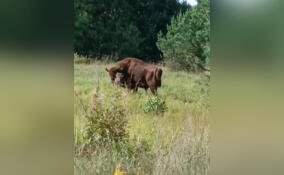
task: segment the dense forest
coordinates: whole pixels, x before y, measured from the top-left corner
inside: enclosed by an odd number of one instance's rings
[[[199,0],[197,7],[192,7],[184,1],[174,0],[134,0],[75,0],[74,11],[75,11],[74,36],[74,52],[85,57],[100,59],[107,58],[114,60],[119,60],[128,56],[137,57],[146,61],[156,62],[162,60],[168,60],[169,64],[175,63],[172,67],[187,65],[182,69],[193,71],[198,69],[197,65],[208,65],[209,61],[209,0]]]

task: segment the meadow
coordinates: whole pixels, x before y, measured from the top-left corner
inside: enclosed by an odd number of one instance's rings
[[[158,96],[153,96],[149,90],[139,89],[138,92],[131,92],[124,88],[113,86],[107,73],[104,67],[111,67],[114,63],[100,62],[97,61],[90,64],[74,64],[74,137],[75,157],[74,164],[75,174],[80,175],[114,175],[115,169],[119,169],[125,175],[144,175],[148,174],[159,175],[178,175],[185,174],[204,175],[209,174],[209,127],[208,116],[210,104],[209,95],[209,89],[210,77],[202,73],[188,73],[181,71],[173,71],[166,67],[163,67],[162,85],[158,90]]]

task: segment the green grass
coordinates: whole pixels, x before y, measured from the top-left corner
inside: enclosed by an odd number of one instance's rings
[[[101,63],[83,64],[74,64],[74,89],[76,94],[74,103],[75,149],[75,174],[112,174],[116,166],[120,164],[125,174],[154,174],[158,175],[171,174],[208,174],[209,166],[208,141],[208,135],[209,91],[209,78],[203,74],[190,74],[183,72],[178,72],[172,71],[165,67],[163,68],[162,87],[158,89],[158,94],[159,98],[164,100],[167,110],[162,114],[155,113],[151,112],[147,113],[144,110],[146,103],[152,96],[151,91],[145,92],[143,88],[134,93],[120,87],[115,87],[110,83],[110,79],[104,67],[111,67],[111,64]],[[88,121],[85,116],[91,112],[93,92],[99,87],[97,101],[102,104],[105,111],[111,111],[115,107],[113,100],[119,99],[114,103],[119,103],[119,107],[123,108],[125,113],[127,141],[119,142],[119,148],[114,147],[112,143],[108,146],[103,146],[92,143],[91,146],[85,132]],[[86,154],[79,151],[84,145],[89,145],[89,148]]]

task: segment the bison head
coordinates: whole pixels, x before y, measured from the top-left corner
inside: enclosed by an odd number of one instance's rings
[[[123,73],[117,72],[116,75],[114,82],[115,85],[124,87],[125,85],[125,77]]]
[[[107,68],[104,69],[109,73],[110,79],[111,77],[111,82],[114,83],[116,78],[116,74],[118,73],[122,73],[123,72],[123,68],[121,67],[115,66],[109,69]]]

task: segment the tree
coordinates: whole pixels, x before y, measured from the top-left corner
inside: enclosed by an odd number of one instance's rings
[[[160,31],[165,34],[167,30],[167,24],[169,24],[172,17],[177,14],[181,10],[185,9],[190,7],[185,3],[181,4],[176,0],[141,0],[136,2],[136,7],[138,15],[137,27],[143,36],[143,40],[140,44],[140,49],[142,52],[140,56],[146,60],[156,61],[162,59],[162,55],[159,49],[156,44],[158,38],[157,36]]]
[[[97,0],[93,1],[81,0],[82,1],[77,0],[75,3],[75,21],[74,42],[75,52],[87,56],[100,58],[104,56],[109,56],[113,58],[117,58],[119,56],[126,56],[125,53],[131,55],[135,55],[139,54],[139,47],[138,49],[140,38],[140,33],[135,25],[131,21],[131,11],[125,9],[131,9],[127,1],[111,0]]]
[[[159,48],[162,52],[165,59],[173,69],[183,69],[187,71],[197,71],[201,69],[207,69],[204,67],[209,66],[210,56],[210,30],[209,7],[210,7],[209,0],[200,0],[198,5],[188,10],[184,14],[180,13],[177,17],[172,18],[171,23],[167,28],[168,31],[166,35],[159,33],[159,38],[157,44]]]
[[[87,55],[88,47],[89,43],[88,42],[88,33],[89,27],[88,29],[88,24],[90,20],[88,15],[86,11],[86,4],[82,2],[85,2],[80,0],[75,0],[74,3],[74,13],[75,11],[74,18],[74,51],[83,55]]]
[[[132,56],[147,60],[156,61],[162,59],[161,53],[156,44],[157,40],[157,35],[159,31],[166,33],[166,27],[172,16],[178,13],[180,9],[184,9],[190,7],[187,5],[178,3],[177,0],[141,0],[137,1],[129,0],[75,0],[74,46],[74,50],[79,54],[86,56],[100,58],[104,56],[109,56],[116,60],[121,59],[127,56]]]

